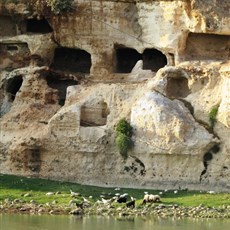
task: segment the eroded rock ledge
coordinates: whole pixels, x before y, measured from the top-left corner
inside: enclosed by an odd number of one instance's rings
[[[0,172],[73,181],[94,185],[135,187],[207,189],[229,191],[230,161],[230,76],[230,58],[229,1],[208,1],[208,6],[201,0],[183,1],[74,1],[72,11],[61,15],[55,15],[49,9],[26,3],[0,2],[0,85],[1,113]],[[115,124],[123,117],[129,120],[134,129],[134,147],[125,161],[115,147]],[[214,106],[219,107],[214,127],[209,123],[209,114]]]

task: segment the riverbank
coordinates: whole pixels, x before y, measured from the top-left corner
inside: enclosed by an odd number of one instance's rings
[[[213,218],[230,218],[230,194],[226,193],[215,193],[215,191],[210,191],[164,190],[164,191],[144,189],[108,188],[89,186],[72,183],[32,178],[28,178],[9,175],[4,175],[0,174],[0,213],[7,213],[56,214],[91,215],[102,215],[125,216],[155,215],[161,217],[190,217]],[[161,199],[161,203],[149,203],[143,204],[143,198],[145,193],[151,194],[160,195]],[[126,198],[125,203],[119,203],[115,198],[125,194]]]

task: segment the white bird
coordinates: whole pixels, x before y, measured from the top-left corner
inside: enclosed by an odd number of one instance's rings
[[[78,194],[76,193],[71,190],[70,189],[70,193],[72,197],[76,196]]]
[[[159,195],[163,195],[163,192],[159,192]]]
[[[103,198],[102,199],[103,204],[107,204],[110,203],[111,200],[107,200]]]
[[[208,191],[209,194],[215,194],[215,191]]]
[[[179,192],[176,190],[175,189],[174,194],[177,194]]]
[[[120,195],[120,197],[127,197],[128,195],[128,193],[123,193],[125,194]]]
[[[83,202],[88,203],[90,203],[89,200],[87,200],[84,196],[83,198]]]
[[[120,190],[120,188],[116,188],[113,190],[118,191]]]
[[[144,194],[147,195],[149,193],[146,191],[144,191]]]
[[[49,196],[54,195],[54,193],[52,192],[47,192],[46,195]]]

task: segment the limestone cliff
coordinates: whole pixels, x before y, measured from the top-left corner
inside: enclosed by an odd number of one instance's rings
[[[70,181],[105,186],[140,187],[161,189],[168,188],[210,189],[221,191],[230,191],[230,20],[229,14],[230,4],[229,0],[142,0],[75,0],[68,13],[55,14],[43,0],[19,1],[0,1],[0,92],[1,106],[0,173],[6,173]],[[133,141],[135,145],[124,160],[115,145],[115,127],[120,118],[126,118],[134,128]],[[214,110],[217,114],[210,123],[210,117]]]

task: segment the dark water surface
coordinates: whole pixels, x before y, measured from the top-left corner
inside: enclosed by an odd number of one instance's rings
[[[40,216],[36,215],[24,215],[4,214],[0,214],[0,230],[230,230],[230,220],[214,219],[166,219],[137,217],[133,218],[125,218],[103,217],[99,217],[93,216],[89,217],[63,216],[56,216],[44,215]]]

